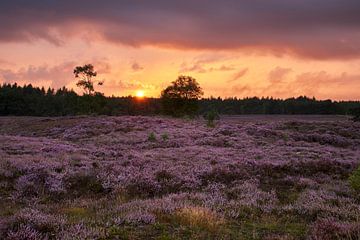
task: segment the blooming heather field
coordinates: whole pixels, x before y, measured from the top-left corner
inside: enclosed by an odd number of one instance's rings
[[[152,117],[85,117],[63,118],[0,118],[0,239],[237,239],[360,239],[360,196],[350,185],[348,179],[360,163],[360,123],[354,123],[344,118],[300,117],[247,117],[223,118],[212,128],[207,127],[204,120],[188,120]]]

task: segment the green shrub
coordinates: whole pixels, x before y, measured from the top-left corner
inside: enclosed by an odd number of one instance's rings
[[[165,133],[161,135],[163,141],[165,141],[169,139],[168,135],[169,134]]]
[[[148,137],[148,141],[155,142],[156,140],[156,136],[154,132],[151,132]]]
[[[215,123],[214,122],[215,120],[219,120],[220,118],[219,114],[215,110],[211,110],[207,112],[202,116],[207,120],[207,126],[210,127],[215,127]]]
[[[349,178],[349,181],[350,185],[355,191],[360,192],[360,167],[356,169]]]

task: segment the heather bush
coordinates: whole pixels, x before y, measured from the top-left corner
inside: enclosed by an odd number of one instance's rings
[[[140,225],[144,225],[151,224],[155,223],[156,219],[155,215],[148,212],[138,211],[133,211],[129,213],[122,217],[119,217],[115,219],[115,223],[118,225],[128,224],[129,225],[136,225],[134,226]]]
[[[18,226],[19,227],[15,230],[10,230],[4,237],[5,240],[18,240],[20,239],[33,240],[48,239],[48,236],[40,233],[36,230],[32,228],[33,227],[26,225],[22,224]]]
[[[79,173],[75,173],[69,176],[68,176],[64,179],[65,185],[67,192],[75,196],[79,196],[93,194],[99,194],[104,193],[106,192],[101,182],[94,173],[85,173],[81,172]]]
[[[296,135],[293,135],[293,138],[297,141],[315,142],[321,144],[326,145],[324,144],[332,145],[338,147],[347,147],[351,145],[353,143],[352,142],[344,137],[340,136],[333,135],[329,134],[307,134],[305,135],[300,134]]]
[[[340,222],[333,218],[326,218],[324,219],[320,219],[315,222],[311,229],[311,239],[316,240],[347,240],[360,239],[360,223]]]
[[[78,223],[62,230],[58,235],[58,239],[61,240],[73,240],[94,239],[106,239],[107,235],[103,229],[100,229],[96,227],[87,226],[83,223]]]
[[[237,218],[245,213],[242,211],[251,210],[253,209],[262,213],[269,213],[275,209],[278,203],[278,200],[275,192],[273,191],[268,192],[264,191],[259,188],[259,183],[255,180],[250,180],[243,182],[239,182],[233,187],[227,190],[226,192],[228,196],[232,201],[230,203],[230,207],[228,210],[227,214],[232,217]]]
[[[14,239],[17,237],[26,236],[26,234],[29,234],[30,240],[32,236],[34,240],[38,238],[35,237],[40,237],[37,239],[46,239],[53,238],[56,233],[60,231],[65,222],[63,218],[44,213],[37,210],[31,209],[23,209],[8,220],[7,225],[5,229],[5,238]]]
[[[41,195],[45,194],[47,191],[45,184],[46,183],[47,173],[43,172],[36,173],[35,171],[35,173],[27,174],[19,177],[16,182],[15,187],[16,191],[16,195],[19,197],[26,197],[24,198],[31,197],[38,197]]]

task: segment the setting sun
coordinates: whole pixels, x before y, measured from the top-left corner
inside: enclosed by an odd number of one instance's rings
[[[136,97],[142,98],[146,95],[145,94],[143,90],[139,90],[137,91],[136,92]]]

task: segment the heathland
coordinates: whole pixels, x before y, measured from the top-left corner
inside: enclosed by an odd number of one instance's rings
[[[351,121],[344,117],[304,116],[261,116],[223,117],[209,126],[203,119],[178,119],[162,117],[125,116],[121,117],[52,117],[0,117],[0,239],[308,239],[357,239],[360,235],[360,172],[355,172],[360,162],[360,123]]]

